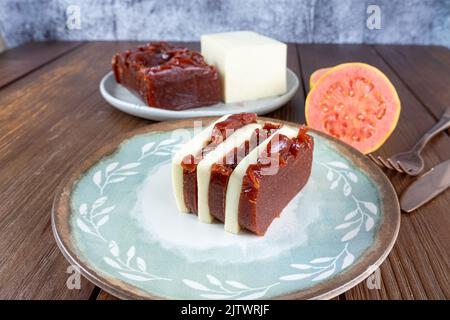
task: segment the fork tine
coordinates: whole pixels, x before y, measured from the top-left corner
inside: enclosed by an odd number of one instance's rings
[[[387,162],[398,172],[403,173],[405,172],[399,167],[389,158],[387,158]]]
[[[395,170],[396,169],[392,167],[389,163],[379,156],[377,156],[377,160],[381,162],[383,165],[384,166],[387,168],[391,170]]]
[[[384,165],[375,158],[372,154],[368,154],[368,157],[377,165],[381,167],[384,167]]]
[[[388,169],[396,171],[400,173],[405,173],[407,172],[404,167],[398,160],[396,165],[390,158],[384,159],[380,156],[376,156],[376,157],[371,154],[366,155],[376,164],[381,167],[384,167]]]
[[[398,167],[402,169],[405,173],[408,173],[408,171],[403,165],[400,161],[397,161],[397,163]]]

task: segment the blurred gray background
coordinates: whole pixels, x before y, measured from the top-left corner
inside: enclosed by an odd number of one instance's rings
[[[450,0],[387,0],[373,1],[339,0],[326,1],[320,0],[183,0],[158,1],[116,0],[0,0],[0,33],[3,38],[3,46],[13,47],[25,42],[51,40],[146,40],[153,39],[198,41],[200,34],[234,30],[253,30],[283,41],[314,43],[365,43],[436,44],[450,47]],[[381,13],[381,29],[370,30],[366,25],[369,15],[366,11],[369,5],[378,5]],[[67,21],[77,14],[72,10],[79,11],[79,24],[72,24],[68,28]]]

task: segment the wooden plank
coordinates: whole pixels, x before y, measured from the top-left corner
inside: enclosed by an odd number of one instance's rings
[[[388,46],[375,46],[376,50],[388,64],[404,82],[421,102],[424,105],[438,118],[443,114],[445,108],[450,108],[450,51],[448,48],[436,46],[411,46],[390,45]]]
[[[82,42],[36,42],[34,43],[28,43],[6,51],[0,54],[0,88],[5,86],[35,70],[43,65],[56,59],[82,45]]]
[[[103,290],[101,290],[96,299],[99,300],[118,300],[120,299],[110,294]]]
[[[58,250],[51,234],[50,219],[51,204],[55,188],[70,168],[113,137],[123,132],[151,122],[129,116],[110,107],[101,97],[98,91],[98,84],[101,78],[110,68],[110,58],[114,52],[128,48],[136,43],[90,43],[75,50],[4,87],[0,95],[0,200],[0,251],[6,259],[0,259],[0,295],[4,298],[67,298],[88,299],[93,291],[94,286],[83,279],[81,290],[68,290],[65,284],[67,263]],[[450,240],[448,231],[450,224],[446,209],[450,204],[448,191],[442,196],[411,215],[404,215],[399,239],[387,262],[381,267],[382,281],[382,290],[370,290],[363,284],[348,292],[343,298],[349,299],[362,298],[450,298],[449,265]],[[434,120],[424,109],[420,103],[371,48],[362,46],[330,46],[297,47],[303,62],[296,67],[292,58],[288,62],[291,68],[301,71],[306,81],[313,69],[347,60],[366,61],[379,67],[391,78],[399,91],[404,107],[398,129],[379,153],[385,156],[410,145],[431,126]],[[428,166],[450,157],[449,138],[442,136],[433,141],[425,153]],[[303,98],[301,90],[293,103],[270,115],[288,120],[303,122]],[[401,191],[412,179],[390,174],[397,190]],[[291,46],[289,56],[293,58],[296,49]]]
[[[16,298],[39,299],[88,299],[95,286],[83,280],[81,290],[67,290],[66,285],[68,263],[59,251],[53,238],[50,222],[50,214],[55,190],[68,170],[94,151],[122,132],[144,125],[150,122],[121,113],[107,104],[99,94],[98,85],[101,77],[110,70],[110,57],[118,50],[122,50],[134,44],[118,43],[90,43],[77,49],[2,89],[0,96],[0,219],[0,251],[5,259],[0,259],[0,296],[5,299]]]
[[[450,189],[435,200],[412,213],[402,215],[402,224],[397,242],[387,261],[381,267],[382,286],[381,290],[369,290],[364,282],[344,295],[346,299],[425,299],[442,299],[450,297],[450,236],[448,231],[450,227],[450,217],[447,210],[450,205]],[[368,63],[381,69],[391,80],[397,89],[403,106],[399,124],[393,135],[377,153],[385,157],[408,148],[414,144],[435,122],[434,118],[404,84],[372,47],[360,45],[298,45],[304,83],[307,83],[312,72],[319,68],[331,66],[344,62],[359,61]],[[450,157],[450,140],[448,136],[442,135],[432,141],[423,153],[428,168]],[[415,179],[390,172],[386,172],[399,194]]]

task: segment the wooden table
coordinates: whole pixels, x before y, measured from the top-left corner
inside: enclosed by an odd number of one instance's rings
[[[51,230],[50,215],[55,189],[67,172],[100,147],[118,135],[153,122],[127,115],[109,106],[102,98],[98,89],[99,81],[110,68],[111,56],[116,52],[137,44],[121,42],[58,42],[54,43],[32,43],[0,54],[0,299],[110,299],[114,298],[83,279],[79,290],[69,290],[66,286],[68,263],[57,248]],[[313,45],[289,44],[288,65],[303,81],[295,98],[288,105],[268,115],[275,118],[304,122],[304,102],[310,75],[315,69],[349,61],[367,62],[379,68],[391,79],[398,91],[403,105],[400,121],[393,135],[377,153],[385,157],[410,147],[437,121],[446,106],[450,106],[450,51],[444,47],[422,46]],[[400,234],[393,250],[381,268],[381,290],[369,290],[365,282],[341,295],[338,299],[450,299],[450,189],[434,200],[411,214],[403,214]],[[446,132],[435,138],[424,152],[427,168],[450,158],[450,138]],[[412,182],[413,178],[386,172],[399,194]],[[198,44],[187,43],[189,47],[198,49]]]

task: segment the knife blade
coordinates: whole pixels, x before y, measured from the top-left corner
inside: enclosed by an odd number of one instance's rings
[[[450,159],[439,164],[424,174],[415,181],[405,190],[400,199],[401,209],[407,212],[411,212],[432,199],[450,187]]]

